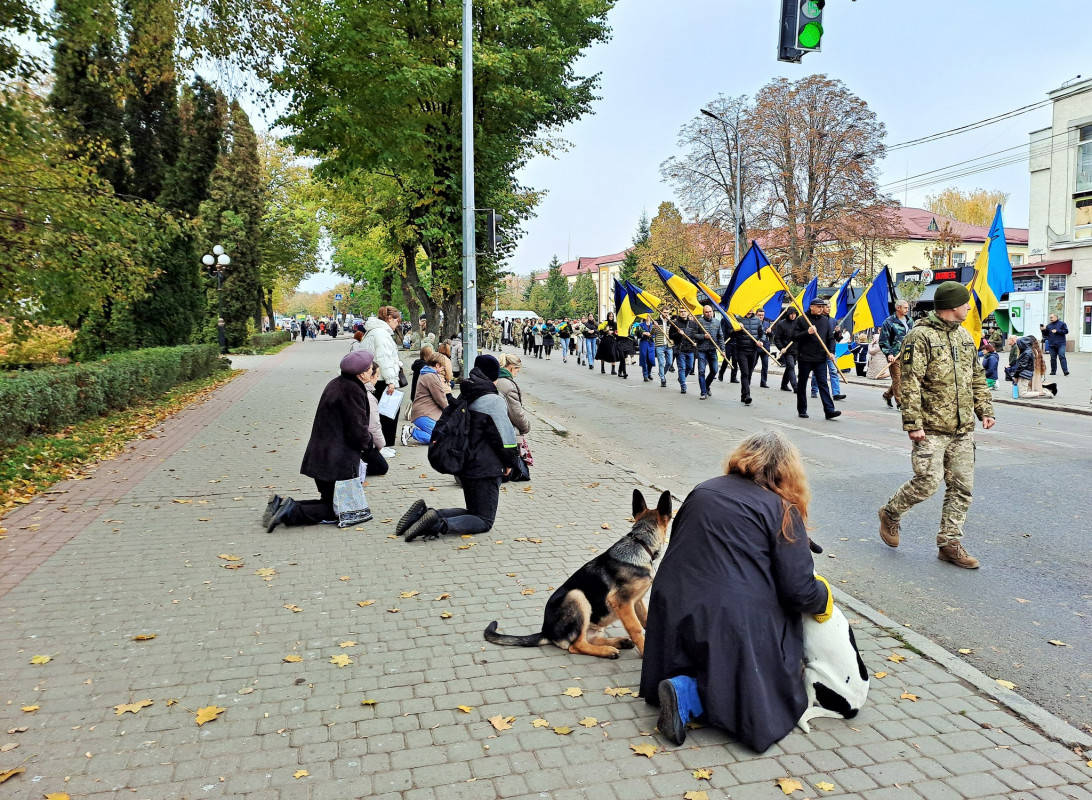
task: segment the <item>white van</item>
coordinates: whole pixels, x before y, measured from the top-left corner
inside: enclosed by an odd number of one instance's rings
[[[499,320],[510,319],[536,319],[539,317],[535,312],[527,310],[499,310],[492,312],[492,317]]]

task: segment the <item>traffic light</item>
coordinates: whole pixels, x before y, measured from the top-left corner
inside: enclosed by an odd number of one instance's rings
[[[496,227],[496,213],[494,209],[487,210],[486,234],[487,244],[486,253],[495,254],[499,242]]]
[[[781,28],[778,60],[799,63],[804,53],[808,52],[819,51],[823,34],[823,12],[826,0],[782,0]]]

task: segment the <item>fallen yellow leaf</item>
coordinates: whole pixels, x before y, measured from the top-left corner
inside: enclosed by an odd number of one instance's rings
[[[975,651],[969,648],[961,648],[956,652],[966,655],[971,654]]]
[[[32,713],[40,709],[40,705],[29,705],[21,707],[21,711],[28,713]]]
[[[605,530],[609,530],[611,529],[609,523],[604,523],[602,524],[601,525],[601,529]]]
[[[642,755],[651,758],[658,752],[659,748],[654,744],[648,743],[650,744],[633,745],[629,745],[630,749],[637,755]]]
[[[887,672],[882,671],[874,673],[874,677],[877,679],[881,679],[885,678],[888,674]]]
[[[228,561],[239,561],[243,559],[239,556],[231,554],[221,554],[217,556],[220,559]]]
[[[577,697],[582,696],[583,692],[580,688],[576,687],[569,687],[562,693],[564,696]]]
[[[831,792],[835,790],[835,785],[828,782],[820,781],[815,784],[815,787],[821,791],[827,792]]]
[[[406,591],[400,592],[399,597],[404,599],[411,598],[420,594],[419,591],[414,590],[412,591]]]
[[[375,603],[375,600],[367,600],[363,601],[357,601],[357,605],[361,607],[366,607],[371,605]]]
[[[126,712],[130,712],[134,714],[138,713],[143,708],[151,705],[154,703],[150,698],[137,702],[125,704],[120,704],[114,707],[117,716],[120,716]]]
[[[709,780],[712,776],[713,770],[708,768],[696,769],[692,774],[694,778],[700,780]]]
[[[685,793],[684,796],[684,800],[708,800],[708,795],[706,791],[702,790],[693,790]]]
[[[276,570],[273,568],[260,568],[253,573],[256,575],[262,577],[271,577],[277,574]]]
[[[378,701],[374,699],[365,698],[361,701],[361,705],[368,706],[375,705]]]
[[[559,735],[569,735],[571,732],[571,727],[563,726],[553,728],[554,732]]]
[[[435,598],[436,601],[441,601],[447,599],[451,597],[451,594],[445,592]]]
[[[530,596],[528,595],[533,595],[536,591],[534,588],[528,587],[521,591],[521,595]]]
[[[474,708],[466,705],[459,705],[455,708],[460,711],[464,713],[470,713]]]
[[[358,642],[351,640],[347,640],[339,643],[339,647],[344,648],[355,646]]]
[[[63,792],[58,793],[49,793],[44,795],[45,800],[70,800],[70,794]]]
[[[918,696],[908,692],[905,692],[900,695],[900,699],[911,700],[909,701],[915,702],[918,700]]]
[[[346,581],[350,580],[350,576],[345,575],[347,576],[343,576],[339,577],[339,581]]]
[[[399,613],[400,609],[396,607],[392,607],[387,609],[388,613]]]
[[[293,663],[297,663],[302,662],[302,658],[300,655],[292,654],[284,657],[283,660],[284,662]]]
[[[896,663],[900,663],[906,660],[905,657],[898,654],[891,654],[887,660]]]
[[[515,721],[515,717],[506,717],[502,715],[498,715],[488,719],[496,731],[504,731],[512,728],[511,723]]]
[[[31,664],[40,665],[45,664],[52,660],[52,657],[48,655],[37,655],[32,657],[30,661]]]
[[[331,657],[329,663],[337,665],[340,668],[354,663],[348,655],[344,654],[342,654]]]
[[[775,782],[781,789],[785,795],[789,795],[796,791],[803,791],[803,786],[800,781],[790,777],[785,777],[776,780]]]
[[[449,611],[444,611],[439,615],[441,619],[449,619],[453,617],[453,614]]]
[[[156,638],[157,634],[142,634],[132,637],[132,641],[148,641]]]
[[[309,776],[309,772],[305,769],[300,769],[295,772],[293,776],[296,779],[298,779]]]
[[[1060,647],[1069,647],[1068,643],[1058,640],[1048,640],[1049,644]]]
[[[296,605],[292,604],[286,604],[282,606],[282,607],[291,611],[294,613],[298,613],[302,612],[302,608]]]
[[[579,724],[584,727],[588,728],[596,726],[598,723],[598,719],[591,717],[585,717],[579,721]]]
[[[1025,604],[1031,601],[1021,598],[1015,598],[1016,601],[1022,604]]]
[[[539,718],[532,721],[532,726],[535,728],[549,727],[548,721],[544,719]]]
[[[617,697],[633,694],[630,689],[623,687],[619,687],[617,688],[608,688],[604,690],[604,693],[610,696]]]
[[[199,708],[196,715],[196,722],[198,726],[202,726],[207,722],[218,719],[220,714],[228,709],[225,708],[214,706]]]
[[[17,767],[6,771],[0,772],[0,783],[3,783],[15,775],[25,772],[25,767]]]
[[[1016,685],[1009,681],[1001,679],[995,679],[998,684],[1007,689],[1012,690],[1016,690]]]

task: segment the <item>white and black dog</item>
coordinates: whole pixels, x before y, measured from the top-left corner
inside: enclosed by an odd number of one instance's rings
[[[818,717],[842,717],[848,719],[855,717],[866,700],[869,687],[869,675],[858,650],[852,630],[843,612],[834,604],[831,618],[823,623],[817,622],[811,614],[803,614],[804,679],[808,700],[808,707],[796,724],[806,733],[810,732],[808,720]]]

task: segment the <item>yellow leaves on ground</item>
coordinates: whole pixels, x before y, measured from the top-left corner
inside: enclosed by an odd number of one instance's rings
[[[420,594],[420,592],[416,590],[411,591],[406,591],[400,592],[399,597],[405,599],[411,598],[416,596]]]
[[[302,656],[295,654],[284,656],[283,660],[284,662],[293,663],[298,663],[302,662]]]
[[[569,735],[573,730],[567,726],[561,726],[553,728],[553,729],[556,734],[561,735]]]
[[[456,709],[464,713],[470,713],[474,708],[466,705],[457,705]]]
[[[341,576],[339,577],[339,581],[348,581],[350,580],[350,576],[346,575],[347,576]]]
[[[606,530],[610,530],[611,528],[609,524],[610,523],[605,523],[601,524],[601,529]]]
[[[309,772],[305,769],[301,769],[296,771],[293,775],[294,779],[298,779],[309,776]]]
[[[803,791],[803,786],[801,782],[791,777],[784,777],[779,779],[775,780],[775,784],[779,786],[785,795],[789,795],[796,791]]]
[[[684,793],[684,800],[708,800],[708,793],[703,790],[694,790]]]
[[[820,781],[815,784],[815,787],[821,791],[826,792],[832,792],[836,789],[835,785],[828,782]]]
[[[969,648],[960,648],[957,652],[964,655],[968,655],[974,653],[973,649]]]
[[[1053,639],[1048,641],[1048,643],[1054,646],[1063,647],[1068,647],[1071,645],[1059,640]]]
[[[52,657],[48,655],[37,655],[31,658],[30,663],[36,665],[42,665],[47,663],[52,660]]]
[[[692,774],[694,778],[700,780],[708,780],[712,778],[713,770],[708,768],[696,769]]]
[[[634,745],[629,745],[630,749],[637,755],[647,756],[647,758],[652,758],[659,750],[658,746],[649,742],[648,744]]]
[[[216,557],[226,561],[238,561],[242,560],[241,556],[230,554],[221,554]]]
[[[451,619],[454,615],[449,611],[445,610],[439,615],[441,619]]]
[[[1025,604],[1030,602],[1029,600],[1022,598],[1014,598],[1018,603]]]
[[[617,697],[629,695],[632,696],[636,696],[636,694],[633,690],[623,687],[619,687],[615,688],[608,688],[604,690],[604,693],[613,697]]]
[[[521,590],[521,595],[528,596],[533,595],[536,591],[533,587],[528,587]]]
[[[329,663],[337,665],[340,668],[347,666],[355,662],[346,654],[341,654],[331,657]]]
[[[447,599],[451,597],[450,593],[445,592],[433,599],[436,601],[441,601]]]
[[[347,640],[339,643],[339,648],[345,648],[354,646],[358,643],[353,640]]]
[[[366,698],[361,701],[361,705],[368,706],[376,705],[378,701],[374,699]]]
[[[575,697],[579,697],[583,695],[583,691],[577,687],[569,687],[561,694],[564,696]]]
[[[141,701],[125,704],[120,704],[114,707],[117,717],[127,712],[130,712],[134,714],[138,713],[141,709],[152,705],[153,701],[150,699],[146,699]]]
[[[291,611],[294,613],[298,613],[302,612],[302,608],[294,604],[284,604],[282,607]]]
[[[140,634],[133,637],[132,638],[133,641],[148,641],[156,638],[158,634]]]
[[[176,499],[172,499],[172,503],[179,504],[191,504],[193,500],[185,499],[180,499],[174,498]]]
[[[900,699],[909,700],[913,702],[917,702],[918,696],[908,692],[905,692],[900,695]]]
[[[28,713],[32,713],[40,709],[40,705],[29,705],[21,707],[21,711]]]
[[[17,767],[6,771],[0,772],[0,783],[3,783],[15,775],[25,772],[25,767]]]
[[[549,723],[546,719],[539,718],[532,721],[532,727],[537,728],[549,727]]]
[[[996,683],[1007,689],[1012,690],[1016,690],[1016,685],[1008,680],[999,679],[995,679]]]
[[[882,679],[886,677],[887,677],[888,673],[883,671],[880,671],[873,674],[876,679]]]
[[[63,792],[58,793],[50,793],[44,795],[45,800],[70,800],[70,794]]]
[[[198,726],[202,726],[206,723],[217,719],[227,709],[213,705],[198,709],[195,720]]]
[[[513,728],[511,723],[515,721],[516,717],[506,717],[502,715],[498,715],[488,719],[496,731],[503,731]]]
[[[593,717],[586,717],[579,721],[580,725],[587,728],[595,727],[598,723],[597,719]]]
[[[273,568],[260,568],[253,573],[260,577],[266,578],[270,578],[276,575],[277,571]]]
[[[393,608],[388,608],[387,611],[389,613],[399,613],[400,609],[396,607],[391,607]]]
[[[366,607],[372,605],[377,601],[374,600],[367,600],[363,601],[358,601],[357,604],[360,607]]]
[[[890,654],[887,660],[894,663],[900,663],[906,660],[906,657],[898,654]]]

